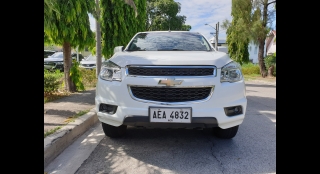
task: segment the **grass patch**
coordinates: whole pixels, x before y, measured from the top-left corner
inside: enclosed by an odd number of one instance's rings
[[[242,68],[242,72],[244,75],[259,74],[260,74],[260,68],[258,64],[246,63],[248,64],[244,64],[240,67]]]
[[[91,110],[83,110],[85,111],[81,111],[72,116],[68,118],[63,122],[66,124],[62,125],[64,126],[71,122],[74,122],[76,118],[80,117],[80,116],[84,115],[90,111]],[[54,133],[58,130],[62,128],[62,127],[63,126],[59,126],[55,128],[47,131],[44,134],[44,138],[45,138],[50,135]]]
[[[70,117],[65,120],[64,123],[68,124],[68,123],[76,121],[75,120],[75,119],[83,115],[84,115],[90,111],[91,110],[83,110],[85,111],[81,111],[73,116]]]
[[[246,74],[248,75],[244,75],[244,77],[245,81],[250,80],[254,80],[259,78],[262,76],[259,74]]]
[[[54,72],[45,71],[45,76],[52,77],[52,79],[46,78],[45,77],[45,81],[47,79],[51,80],[50,82],[50,85],[46,85],[50,87],[45,88],[44,99],[44,103],[50,102],[67,96],[70,96],[71,93],[65,91],[64,81],[63,72],[56,71]],[[90,70],[82,68],[79,68],[79,72],[81,76],[82,82],[86,90],[87,89],[91,89],[95,87],[96,87],[97,80],[96,75],[96,69]],[[57,78],[60,77],[60,80],[54,80],[53,78],[59,79]],[[57,81],[60,84],[56,84]],[[49,90],[50,88],[50,92],[46,92]],[[56,83],[51,82],[52,81],[53,81]]]
[[[59,126],[55,128],[47,131],[44,133],[44,138],[45,138],[50,135],[57,131],[58,130],[62,128],[62,126]]]
[[[276,82],[276,77],[267,77],[263,78],[260,73],[260,68],[258,64],[248,63],[247,64],[243,64],[241,67],[242,71],[245,81],[256,80],[268,82]]]
[[[82,76],[82,81],[85,87],[88,88],[92,87],[96,87],[97,80],[96,75],[96,69],[94,68],[95,69],[90,69],[80,68],[79,71],[80,69],[81,78]]]

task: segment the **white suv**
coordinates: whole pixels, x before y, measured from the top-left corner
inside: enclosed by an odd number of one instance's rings
[[[204,36],[196,32],[180,31],[154,31],[150,32],[139,32],[134,36],[126,47],[119,46],[114,49],[114,55],[103,63],[97,82],[95,102],[97,114],[106,135],[113,138],[124,136],[127,126],[133,126],[151,128],[212,128],[214,133],[217,137],[229,139],[235,136],[245,116],[247,101],[245,91],[245,85],[240,66],[235,62],[224,52],[215,51],[211,45]]]

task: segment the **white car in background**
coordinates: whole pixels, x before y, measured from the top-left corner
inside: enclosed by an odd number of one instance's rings
[[[44,58],[44,69],[51,70],[60,70],[62,73],[64,70],[64,57],[63,52],[55,52],[55,53],[49,56],[47,57],[49,58]],[[78,53],[71,53],[71,59],[73,60],[77,60],[77,54]],[[78,54],[79,55],[79,59],[80,61],[84,58],[82,54]]]
[[[197,32],[181,31],[152,31],[137,33],[125,48],[121,46],[115,47],[113,56],[102,64],[96,87],[95,104],[98,118],[102,124],[103,132],[111,138],[125,136],[127,126],[132,126],[150,128],[209,128],[213,130],[213,134],[220,138],[230,139],[236,135],[239,126],[244,120],[247,104],[244,81],[240,65],[232,60],[226,53],[215,50],[203,35]]]
[[[96,68],[96,56],[91,54],[90,55],[81,61],[80,62],[79,68],[80,66],[80,68],[91,69]],[[105,58],[104,57],[101,58],[102,60],[103,63],[105,60]]]

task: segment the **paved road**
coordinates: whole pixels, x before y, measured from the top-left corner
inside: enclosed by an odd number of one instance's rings
[[[146,130],[129,127],[127,132],[127,136],[122,139],[111,139],[104,136],[100,124],[96,125],[91,132],[90,136],[85,137],[64,152],[65,153],[69,152],[69,157],[63,156],[59,156],[55,162],[45,170],[54,173],[96,174],[99,173],[120,174],[135,173],[139,174],[162,173],[169,174],[167,173],[192,174],[199,173],[203,174],[236,173],[252,174],[263,173],[276,173],[276,85],[260,84],[247,82],[246,85],[248,102],[247,113],[243,124],[239,127],[238,134],[231,140],[224,140],[211,136],[210,132],[197,130],[178,130],[150,129]],[[88,150],[93,151],[89,156]],[[72,170],[66,166],[73,166]],[[83,149],[88,149],[85,154]],[[70,156],[78,156],[72,158]]]

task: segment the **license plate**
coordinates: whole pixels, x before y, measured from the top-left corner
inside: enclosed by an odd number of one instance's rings
[[[171,123],[191,123],[192,109],[193,108],[187,107],[189,108],[183,107],[185,108],[169,108],[155,107],[151,107],[150,106],[149,111],[150,122],[154,122]]]

